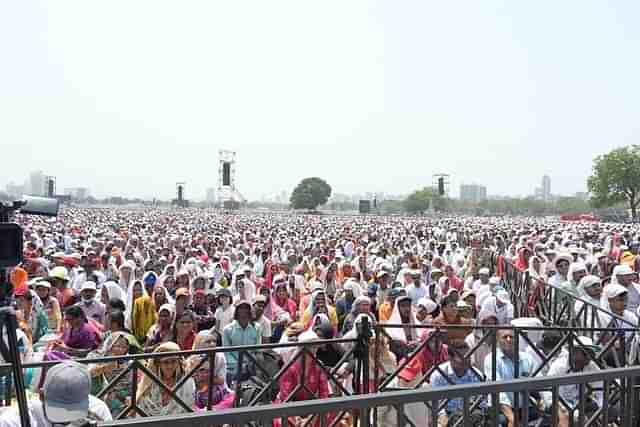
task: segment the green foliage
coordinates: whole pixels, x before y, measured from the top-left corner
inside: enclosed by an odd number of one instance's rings
[[[609,207],[621,202],[626,202],[631,210],[633,220],[637,218],[637,209],[640,204],[640,146],[633,145],[616,149],[606,154],[598,156],[594,160],[592,175],[588,179],[587,184],[592,196],[590,201],[594,207]]]
[[[331,186],[322,179],[315,177],[303,179],[297,186],[292,193],[290,199],[291,206],[295,209],[305,209],[312,210],[321,205],[326,204],[331,194]]]
[[[441,211],[445,209],[447,205],[447,200],[438,195],[431,187],[426,187],[422,189],[415,191],[406,198],[403,203],[405,209],[408,213],[415,214],[425,213],[431,206],[436,210]]]

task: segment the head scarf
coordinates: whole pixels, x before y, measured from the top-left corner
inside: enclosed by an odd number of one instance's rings
[[[154,383],[147,375],[144,375],[141,381],[137,397],[140,401],[151,388]],[[152,353],[158,353],[177,352],[181,351],[180,347],[175,343],[170,341],[159,345]],[[149,360],[148,369],[158,377],[160,377],[160,357]],[[185,362],[182,358],[178,358],[180,362],[177,368],[176,377],[179,378],[185,373]]]
[[[134,307],[134,302],[133,293],[134,287],[138,282],[142,289],[142,294],[140,298],[146,297],[148,296],[144,285],[141,281],[134,281],[131,285],[127,291],[126,310],[125,321],[126,326],[130,329],[133,327],[132,322],[132,314]]]
[[[393,327],[395,328],[387,328],[386,330],[387,334],[392,338],[390,339],[404,342],[408,341],[407,337],[403,328]],[[389,321],[384,323],[393,324],[403,324],[401,316],[399,312],[398,303],[401,299],[399,298],[394,305]],[[408,325],[418,325],[421,323],[416,319],[413,307],[411,309],[409,321]]]
[[[109,300],[113,299],[117,299],[123,302],[127,301],[127,297],[125,292],[122,289],[115,281],[109,281],[104,284],[108,295]]]

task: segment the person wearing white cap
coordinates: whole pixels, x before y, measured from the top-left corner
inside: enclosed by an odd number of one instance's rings
[[[77,305],[84,311],[86,319],[91,319],[95,321],[99,324],[104,324],[106,309],[105,305],[96,299],[97,291],[96,283],[92,281],[87,281],[82,286],[80,291],[81,301]]]
[[[628,295],[628,289],[619,284],[610,284],[605,287],[603,294],[602,307],[609,311],[617,317],[601,312],[599,315],[600,323],[600,327],[605,328],[623,328],[627,329],[637,327],[638,323],[638,319],[634,313],[627,309]],[[629,344],[634,333],[631,329],[624,333]],[[599,335],[608,335],[608,333],[604,332]],[[599,341],[604,340],[601,336]]]
[[[572,352],[565,357],[559,358],[554,361],[549,369],[548,376],[564,376],[575,373],[582,373],[597,372],[601,370],[594,361],[595,354],[599,351],[599,347],[594,345],[591,338],[584,336],[580,336],[575,339],[572,347]],[[601,407],[603,403],[603,387],[602,382],[593,382],[588,384],[590,390],[585,407],[587,412],[586,419]],[[559,387],[558,392],[559,397],[563,399],[572,407],[577,407],[580,397],[580,392],[578,384],[572,384]],[[558,426],[563,427],[567,427],[572,424],[570,421],[570,416],[563,405],[558,405]],[[541,392],[544,408],[550,410],[552,407],[552,392],[548,391]],[[577,422],[576,418],[573,422]]]
[[[417,305],[418,301],[422,298],[427,297],[427,288],[424,284],[421,279],[421,275],[420,271],[416,270],[410,270],[410,273],[412,281],[406,288],[407,294],[411,298],[413,306]]]
[[[487,298],[482,304],[481,311],[489,311],[495,313],[498,320],[498,325],[508,325],[514,317],[514,308],[512,302],[511,304],[509,293],[504,289],[501,288],[496,291],[495,295]]]
[[[568,275],[568,280],[560,286],[567,293],[574,296],[579,296],[578,286],[581,279],[587,275],[587,270],[586,265],[582,262],[575,262],[570,264]]]
[[[633,313],[637,311],[640,306],[640,285],[636,283],[637,274],[627,265],[619,265],[614,267],[612,275],[612,283],[617,283],[625,287],[628,291],[628,298],[627,309]]]
[[[472,289],[476,292],[478,292],[481,287],[485,286],[490,284],[490,272],[488,268],[481,268],[479,271],[479,278],[474,283],[473,281]]]
[[[91,378],[86,366],[72,361],[63,361],[48,370],[43,387],[40,391],[40,400],[28,400],[28,410],[32,427],[48,427],[57,424],[66,424],[78,422],[84,420],[92,420],[100,422],[112,421],[112,416],[107,406],[102,400],[90,395],[91,385]],[[17,427],[21,426],[19,409],[15,407],[7,410],[0,415],[0,427]]]
[[[590,304],[597,307],[601,307],[601,299],[603,291],[601,280],[598,276],[592,275],[584,276],[579,283],[578,290],[581,298]],[[595,309],[588,305],[584,310],[583,316],[586,318],[586,322],[587,327],[592,327],[592,320],[594,317]],[[576,301],[575,306],[575,313],[577,317],[585,304],[583,301]],[[598,323],[593,323],[595,327]],[[597,322],[597,319],[593,322]]]
[[[431,324],[434,318],[432,315],[437,312],[438,306],[434,301],[428,298],[424,297],[419,300],[416,306],[416,319],[422,324],[427,325]]]
[[[550,278],[549,283],[552,286],[561,287],[568,279],[569,266],[573,262],[573,258],[571,254],[563,253],[555,257],[553,263],[553,268],[556,272],[556,274]]]

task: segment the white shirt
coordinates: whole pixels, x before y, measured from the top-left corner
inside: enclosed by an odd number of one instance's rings
[[[272,336],[272,334],[271,321],[264,316],[263,314],[259,319],[257,319],[258,323],[261,325],[262,333],[262,337],[268,339]]]
[[[38,400],[29,400],[28,405],[31,427],[49,427],[53,425],[45,418],[42,401]],[[100,418],[96,421],[103,422],[112,421],[112,417],[108,407],[102,400],[90,395],[89,398],[89,413],[95,415],[90,418]],[[21,427],[19,409],[16,407],[12,407],[5,410],[0,416],[0,427]]]
[[[592,327],[592,320],[593,318],[593,327],[599,327],[598,323],[600,319],[598,319],[600,311],[596,311],[596,315],[594,318],[594,308],[590,306],[586,306],[582,315],[587,319],[586,327]],[[601,302],[600,298],[594,298],[586,294],[581,296],[581,298],[594,305],[601,308]],[[581,301],[576,301],[574,308],[576,316],[580,312],[585,304]]]
[[[621,321],[605,313],[599,313],[600,327],[605,328],[609,328],[632,329],[634,324],[637,328],[638,323],[638,319],[635,314],[628,310],[624,310],[623,316],[621,316],[627,323]],[[633,330],[628,330],[624,333],[627,340],[632,339],[634,334]],[[596,335],[606,334],[606,332],[601,332]]]
[[[504,325],[509,324],[510,321],[514,319],[514,306],[510,303],[505,303],[502,307],[498,307],[496,301],[497,297],[490,297],[486,299],[481,308],[481,311],[488,311],[496,314],[497,319],[499,325]]]
[[[559,396],[566,400],[569,404],[574,405],[579,401],[579,388],[577,384],[570,385],[560,386],[558,390]],[[564,376],[571,373],[570,370],[569,360],[566,358],[559,358],[553,362],[547,376]],[[593,382],[589,384],[593,391],[593,398],[601,408],[603,401],[602,382]],[[599,367],[591,360],[580,373],[596,372],[600,371]],[[552,393],[548,391],[540,392],[545,403],[545,407],[551,407]]]
[[[216,328],[217,332],[221,334],[224,329],[227,325],[231,324],[234,319],[235,310],[233,305],[230,305],[226,310],[221,306],[217,308],[215,314],[216,324]]]

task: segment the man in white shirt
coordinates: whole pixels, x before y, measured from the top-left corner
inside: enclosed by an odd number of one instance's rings
[[[605,287],[604,295],[610,310],[616,317],[610,315],[606,313],[600,313],[600,327],[605,328],[610,328],[621,329],[618,333],[618,335],[624,334],[626,338],[626,342],[630,343],[634,334],[633,328],[637,326],[638,320],[635,314],[627,309],[628,295],[628,290],[624,286],[617,284],[610,284]],[[600,337],[599,342],[607,342],[607,337]],[[606,331],[600,335],[610,335]],[[626,332],[621,330],[626,328]],[[618,340],[616,347],[620,342]]]
[[[266,296],[260,294],[256,296],[253,306],[254,317],[254,321],[260,325],[262,329],[262,344],[268,344],[271,342],[272,330],[271,325],[271,321],[264,316],[264,312],[267,302]]]
[[[91,379],[87,366],[71,361],[64,361],[49,369],[41,393],[40,400],[27,401],[31,427],[49,427],[55,424],[63,424],[78,423],[84,420],[94,420],[100,422],[112,421],[112,417],[107,406],[102,400],[90,395]],[[21,427],[20,416],[18,408],[12,408],[0,415],[0,427]]]
[[[627,289],[628,295],[627,309],[633,313],[637,311],[640,306],[640,286],[636,282],[637,274],[632,270],[630,266],[624,264],[616,266],[613,270],[613,275],[618,283]]]
[[[508,325],[514,317],[514,309],[513,305],[510,301],[509,292],[503,289],[496,291],[496,295],[488,298],[482,303],[481,311],[488,311],[496,314],[499,325]]]
[[[490,276],[490,272],[488,268],[484,267],[479,270],[479,279],[474,282],[472,286],[472,290],[476,292],[478,292],[481,288],[483,286],[489,285]]]
[[[586,317],[586,327],[598,327],[599,318],[598,317],[598,311],[591,306],[601,307],[601,300],[603,289],[601,284],[601,280],[598,276],[592,275],[587,275],[580,280],[578,288],[579,289],[580,297],[592,305],[583,306],[586,304],[581,301],[576,301],[574,310],[577,317],[584,307],[581,319]]]
[[[579,373],[596,372],[601,369],[591,360],[599,349],[599,347],[593,345],[593,341],[587,337],[582,336],[577,338],[573,348],[572,354],[568,357],[560,358],[554,361],[548,373],[548,376],[565,376],[572,373]],[[584,414],[586,419],[602,406],[603,402],[602,382],[595,382],[588,385],[585,389],[587,400],[586,409],[588,414]],[[558,395],[572,407],[576,407],[579,401],[579,386],[575,384],[559,386]],[[568,427],[570,424],[570,414],[561,403],[558,408],[558,425],[562,427]],[[552,393],[548,391],[541,392],[545,408],[552,408]]]

